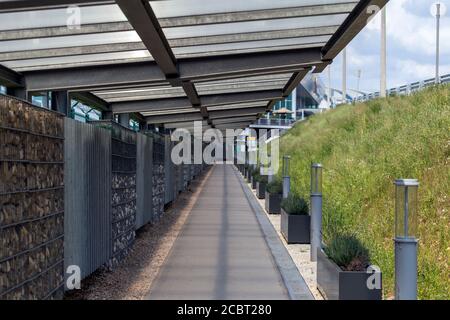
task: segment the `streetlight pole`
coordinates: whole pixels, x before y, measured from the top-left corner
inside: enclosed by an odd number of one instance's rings
[[[346,103],[347,91],[347,56],[346,49],[345,47],[343,51],[342,76],[342,95],[343,103]]]
[[[317,251],[322,248],[322,176],[323,168],[322,164],[317,163],[313,163],[311,167],[311,178],[310,193],[311,213],[310,236],[310,257],[311,261],[317,261]]]
[[[440,3],[436,3],[436,70],[435,83],[438,84],[440,83],[439,65],[440,63],[440,23],[441,9],[441,5]]]
[[[332,102],[332,99],[331,94],[332,96],[331,79],[331,64],[329,64],[328,67],[328,95],[328,102],[331,109]]]
[[[386,10],[385,6],[381,11],[381,53],[380,58],[381,62],[380,75],[380,96],[382,97],[386,97],[387,84],[386,77],[387,54],[386,49],[387,45],[386,44]]]

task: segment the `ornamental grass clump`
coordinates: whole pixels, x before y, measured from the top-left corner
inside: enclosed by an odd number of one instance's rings
[[[257,182],[265,184],[269,183],[268,182],[267,176],[263,175],[262,176],[259,172],[253,177],[255,178]]]
[[[249,166],[249,171],[251,176],[255,176],[256,173],[259,173],[259,170],[258,169],[251,166]]]
[[[419,179],[420,183],[418,208],[420,222],[417,227],[417,236],[420,240],[418,254],[418,298],[422,300],[433,299],[450,299],[450,129],[450,84],[432,87],[410,95],[394,97],[347,105],[313,116],[297,124],[280,138],[280,155],[291,155],[290,170],[292,191],[308,199],[310,190],[311,162],[321,162],[326,169],[323,173],[323,238],[328,244],[334,234],[357,234],[370,251],[371,262],[383,271],[383,289],[385,297],[393,297],[395,293],[395,255],[392,240],[394,233],[394,179],[406,177]]]
[[[343,271],[365,271],[370,264],[370,257],[368,249],[353,235],[335,235],[324,249],[324,250],[328,257],[338,265]]]
[[[290,194],[289,194],[288,198],[282,200],[281,206],[286,213],[290,215],[308,215],[309,213],[309,209],[307,201],[303,198],[299,196],[292,193]]]
[[[271,181],[273,182],[268,183],[266,188],[267,192],[271,193],[272,194],[281,194],[282,192],[282,186],[281,181],[277,180]]]

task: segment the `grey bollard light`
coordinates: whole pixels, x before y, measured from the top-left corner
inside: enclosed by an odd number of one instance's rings
[[[417,261],[417,253],[418,239],[416,238],[417,228],[417,194],[419,183],[416,179],[401,179],[395,181],[395,249],[395,296],[396,300],[417,300],[417,272],[418,268]]]
[[[284,199],[288,198],[290,191],[290,185],[289,166],[290,156],[284,156],[283,159],[283,199]]]
[[[311,242],[310,250],[311,252],[311,261],[317,261],[317,251],[321,248],[322,242],[322,176],[323,166],[317,163],[313,163],[311,169],[311,191],[310,195],[311,209]]]
[[[268,168],[267,171],[268,184],[269,183],[270,183],[274,181],[274,173],[272,168]]]

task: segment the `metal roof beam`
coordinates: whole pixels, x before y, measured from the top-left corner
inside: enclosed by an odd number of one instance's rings
[[[258,101],[262,101],[274,99],[281,98],[283,95],[281,90],[268,90],[264,91],[254,91],[250,92],[230,93],[215,95],[201,96],[203,106],[215,106],[231,104]]]
[[[220,119],[213,120],[213,123],[216,125],[224,124],[239,123],[246,121],[255,121],[257,118],[257,116],[249,116],[245,117],[235,117]]]
[[[291,93],[299,84],[307,74],[310,70],[310,68],[308,69],[306,69],[299,72],[294,73],[293,75],[283,89],[283,97],[288,97]]]
[[[210,111],[210,117],[212,120],[222,118],[227,118],[235,116],[244,116],[255,115],[266,112],[266,107],[260,107],[258,108],[250,108],[234,110],[214,111]]]
[[[180,109],[189,107],[192,104],[188,98],[168,98],[164,99],[142,100],[138,101],[116,102],[111,103],[111,108],[114,113],[120,113],[141,112],[168,109]],[[264,101],[282,97],[282,90],[268,90],[266,91],[260,91],[237,93],[222,94],[214,95],[202,96],[202,107],[242,103],[253,101]]]
[[[367,24],[375,14],[385,6],[389,0],[361,0],[357,5],[337,31],[323,48],[322,51],[324,60],[333,60],[351,41]]]
[[[264,75],[277,73],[298,71],[306,67],[322,63],[321,58],[320,47],[311,49],[303,49],[246,54],[239,54],[222,57],[206,57],[199,59],[178,59],[180,74],[180,86],[184,82],[204,81],[214,79],[223,79],[257,75]],[[30,91],[49,90],[93,90],[105,87],[111,88],[141,85],[159,83],[167,83],[167,77],[154,61],[133,63],[101,65],[96,66],[67,68],[22,72],[25,77],[27,86]]]
[[[28,91],[65,90],[97,90],[103,87],[112,88],[116,86],[123,88],[127,86],[132,87],[138,85],[160,83],[166,83],[166,79],[164,74],[154,62],[121,64],[73,68],[55,69],[27,72],[23,72]]]
[[[0,64],[0,84],[7,87],[11,87],[15,88],[19,87],[23,87],[23,79],[22,75]]]
[[[182,122],[195,121],[202,121],[203,117],[200,112],[197,112],[193,113],[180,114],[172,115],[168,115],[152,116],[146,117],[146,122],[149,124],[170,123]]]
[[[147,48],[158,65],[160,67],[167,77],[177,77],[178,75],[177,64],[176,59],[165,36],[151,7],[148,1],[134,0],[116,0],[116,2]]]
[[[164,123],[165,128],[172,128],[170,129],[180,128],[193,129],[194,127],[194,122],[196,121],[187,121],[185,122],[176,122]],[[199,121],[201,122],[203,127],[207,127],[208,125],[207,121]]]
[[[205,57],[188,59],[179,62],[179,70],[182,79],[195,81],[227,76],[245,76],[281,72],[295,71],[307,67],[322,63],[321,47],[313,48],[297,49],[281,51],[271,51],[259,53],[249,53],[224,56]]]
[[[180,109],[184,109],[188,108],[192,106],[188,98],[171,98],[148,100],[133,101],[115,102],[111,103],[111,106],[113,113],[120,113],[143,112],[147,112],[165,110]]]
[[[127,18],[130,23],[138,34],[146,47],[171,84],[177,86],[181,85],[193,107],[201,107],[201,102],[194,84],[189,81],[181,81],[177,61],[170,45],[166,38],[157,18],[149,2],[140,0],[115,0]],[[210,123],[208,116],[207,109],[201,109],[203,117]]]
[[[233,123],[227,124],[219,124],[215,126],[216,128],[220,130],[223,129],[229,129],[244,128],[251,124],[253,122],[251,121],[246,121],[244,122]]]
[[[93,94],[89,92],[71,92],[70,95],[72,98],[82,103],[99,109],[103,111],[110,111],[110,106],[107,102]]]
[[[24,11],[29,10],[34,10],[49,9],[65,7],[72,5],[93,5],[110,4],[115,2],[111,0],[0,0],[0,12]]]

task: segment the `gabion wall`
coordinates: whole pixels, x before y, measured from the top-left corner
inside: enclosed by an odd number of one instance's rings
[[[64,264],[63,240],[64,236],[64,130],[63,117],[59,114],[35,107],[25,102],[6,96],[0,96],[0,257],[0,299],[14,300],[23,299],[52,299],[63,298]]]
[[[165,153],[165,146],[164,135],[154,134],[153,157],[153,178],[152,182],[153,190],[153,214],[156,221],[161,217],[164,212],[165,196],[165,171],[164,167]]]
[[[112,123],[112,223],[112,254],[110,266],[114,268],[117,264],[127,256],[134,241],[135,237],[136,209],[136,133],[125,128],[115,123]]]

